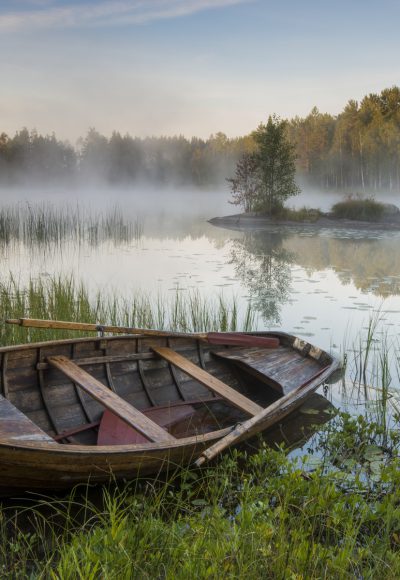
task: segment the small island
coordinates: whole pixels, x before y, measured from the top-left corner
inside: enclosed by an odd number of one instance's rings
[[[301,190],[295,180],[296,167],[295,163],[296,157],[294,144],[290,142],[287,136],[287,122],[274,115],[269,117],[267,124],[261,124],[252,134],[255,151],[243,153],[236,166],[235,177],[226,179],[230,183],[232,196],[231,203],[242,207],[243,213],[213,218],[208,222],[214,225],[231,229],[264,228],[272,225],[322,227],[341,227],[361,229],[400,229],[400,211],[397,206],[376,201],[373,197],[348,196],[342,201],[334,204],[330,212],[323,212],[319,209],[303,207],[299,209],[288,208],[284,203],[291,197],[299,194]]]
[[[209,219],[209,223],[219,227],[224,227],[230,229],[263,229],[273,225],[290,226],[299,226],[313,228],[336,228],[396,230],[400,230],[400,210],[396,205],[380,203],[370,198],[365,199],[348,197],[347,199],[334,205],[330,212],[323,212],[317,209],[303,207],[297,210],[282,207],[282,212],[271,215],[253,212],[248,212]]]

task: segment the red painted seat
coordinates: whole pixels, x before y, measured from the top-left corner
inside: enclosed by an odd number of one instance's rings
[[[150,441],[147,438],[108,409],[106,409],[103,414],[100,424],[98,434],[97,445],[112,445],[133,444],[146,443]],[[189,404],[184,405],[150,409],[142,413],[166,430],[170,427],[180,421],[191,416],[195,411],[194,407]]]

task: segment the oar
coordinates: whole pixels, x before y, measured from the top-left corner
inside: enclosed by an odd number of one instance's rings
[[[259,346],[265,348],[275,348],[279,346],[279,339],[275,337],[267,337],[241,333],[214,332],[204,333],[187,333],[163,331],[151,329],[144,329],[128,327],[93,324],[89,323],[23,318],[16,319],[7,319],[5,323],[18,325],[22,327],[29,327],[47,329],[53,329],[70,330],[90,332],[106,332],[122,334],[129,334],[158,337],[190,337],[206,341],[212,344],[250,346]]]
[[[211,460],[223,451],[230,446],[238,443],[242,440],[259,432],[261,422],[263,431],[276,422],[277,416],[281,415],[282,419],[290,411],[290,406],[284,409],[285,403],[291,399],[297,402],[299,398],[301,390],[308,386],[307,392],[321,383],[323,373],[328,374],[338,366],[335,362],[323,368],[302,384],[293,391],[282,397],[256,415],[245,421],[235,426],[233,430],[224,437],[202,452],[200,456],[194,463],[195,466],[200,467],[206,462]],[[318,377],[319,379],[316,385],[312,384]],[[295,397],[298,392],[299,396]]]

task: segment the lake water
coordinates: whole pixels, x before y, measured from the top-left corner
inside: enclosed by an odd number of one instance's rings
[[[209,299],[222,294],[226,300],[235,299],[243,317],[249,301],[256,314],[256,329],[279,329],[303,337],[325,349],[340,353],[357,350],[360,339],[372,319],[380,318],[375,337],[397,344],[400,328],[400,232],[329,229],[313,230],[303,227],[275,227],[259,231],[233,231],[212,226],[206,221],[214,216],[235,213],[236,208],[227,203],[228,194],[219,192],[164,191],[160,192],[144,190],[133,192],[97,191],[78,195],[62,192],[39,193],[28,202],[26,192],[3,196],[3,207],[19,206],[26,219],[27,206],[33,213],[45,203],[58,208],[65,215],[71,212],[92,223],[78,238],[72,224],[61,236],[44,240],[24,233],[1,243],[2,279],[12,276],[22,281],[34,278],[73,274],[94,292],[111,292],[127,298],[139,289],[152,297],[196,290]],[[392,386],[396,389],[398,383],[395,368],[392,364]],[[322,202],[314,205],[326,206],[329,198],[317,198]]]

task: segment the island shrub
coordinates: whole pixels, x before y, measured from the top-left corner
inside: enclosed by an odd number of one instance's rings
[[[290,221],[312,223],[316,222],[322,215],[321,211],[316,208],[311,208],[304,206],[300,208],[293,208],[281,207],[275,211],[273,213],[274,218],[280,220],[280,221],[285,220]]]
[[[383,215],[385,206],[384,204],[376,201],[371,197],[367,198],[355,197],[349,196],[348,198],[333,205],[332,210],[332,215],[334,218],[364,221],[380,221]]]

